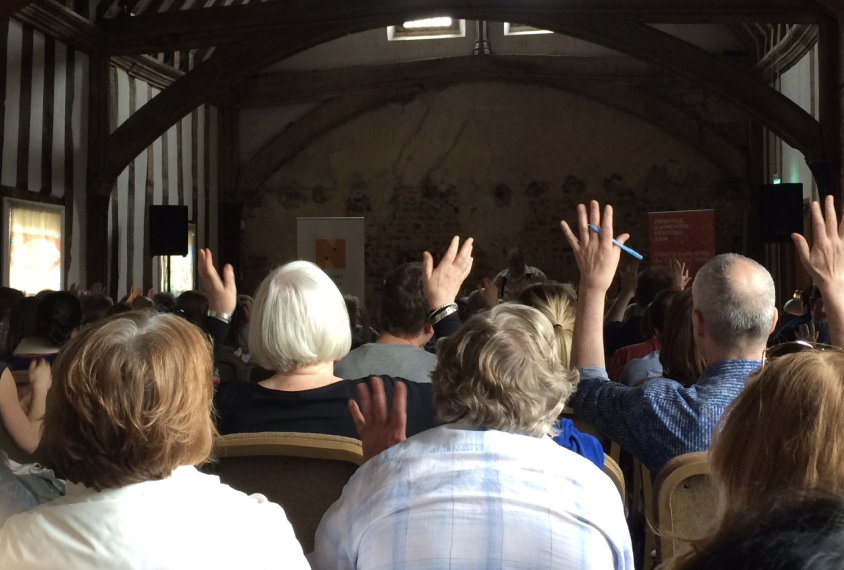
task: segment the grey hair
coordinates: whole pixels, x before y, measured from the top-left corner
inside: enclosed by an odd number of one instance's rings
[[[537,309],[517,304],[505,304],[469,319],[455,335],[442,340],[438,346],[438,363],[432,375],[435,408],[439,423],[465,422],[486,428],[538,437],[556,434],[555,423],[580,379],[576,370],[564,368],[558,356],[558,341],[552,323]]]
[[[302,261],[295,261],[278,268],[271,272],[260,285],[255,296],[249,335],[250,354],[262,368],[278,372],[289,372],[308,365],[333,361],[346,355],[351,348],[351,329],[345,302],[337,286],[325,272],[313,263]]]
[[[716,344],[726,347],[738,342],[764,343],[768,338],[775,313],[775,286],[769,271],[754,260],[732,253],[717,256],[706,264],[698,273],[693,283],[693,299],[694,309],[702,315],[707,334],[711,336]],[[756,276],[748,283],[737,283],[734,274],[735,267],[743,263],[751,265],[756,271]]]

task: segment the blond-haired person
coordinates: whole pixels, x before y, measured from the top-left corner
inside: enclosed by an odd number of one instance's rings
[[[97,323],[74,338],[60,354],[53,368],[53,384],[44,424],[44,442],[56,467],[68,480],[67,496],[10,518],[0,532],[0,569],[15,570],[66,568],[85,570],[120,568],[153,569],[308,568],[306,560],[282,509],[259,495],[248,496],[220,483],[217,477],[202,474],[194,467],[208,459],[215,432],[211,417],[212,375],[211,347],[197,328],[176,316],[131,312]],[[226,541],[213,541],[224,532]]]
[[[564,369],[571,369],[571,346],[576,315],[576,293],[572,285],[555,282],[544,283],[531,285],[522,291],[518,299],[519,303],[538,309],[552,324],[557,342],[557,354]],[[558,433],[553,438],[556,443],[588,459],[602,470],[604,465],[604,451],[599,441],[593,436],[579,432],[575,427],[571,419],[564,417],[558,420],[553,430]]]
[[[550,440],[554,425],[577,378],[575,371],[565,369],[556,355],[558,345],[552,324],[536,309],[506,303],[467,321],[456,334],[439,342],[437,367],[432,377],[439,427],[404,440],[403,389],[398,389],[392,415],[387,415],[385,395],[378,379],[373,380],[371,399],[365,384],[359,387],[361,406],[350,404],[363,441],[365,457],[374,457],[355,474],[319,526],[311,565],[317,570],[395,568],[498,568],[502,570],[598,568],[633,569],[632,552],[620,498],[611,481],[593,464]]]

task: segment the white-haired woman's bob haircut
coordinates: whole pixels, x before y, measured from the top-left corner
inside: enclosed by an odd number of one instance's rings
[[[249,340],[250,354],[259,365],[266,369],[278,372],[288,372],[313,364],[333,361],[346,355],[351,349],[351,329],[346,306],[341,293],[329,276],[313,263],[302,261],[295,261],[275,269],[267,276],[258,289],[255,296],[250,327]]]

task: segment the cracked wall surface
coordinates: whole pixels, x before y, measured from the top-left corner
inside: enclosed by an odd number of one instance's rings
[[[552,279],[571,280],[577,276],[574,261],[559,228],[560,219],[572,220],[576,203],[593,198],[616,206],[617,228],[632,234],[631,246],[648,254],[648,211],[715,208],[718,251],[739,251],[746,200],[739,184],[729,179],[717,166],[665,133],[633,117],[562,91],[534,86],[473,84],[426,92],[409,101],[391,104],[361,116],[321,137],[278,170],[248,202],[244,212],[243,250],[245,290],[253,289],[273,266],[296,258],[296,218],[314,216],[365,216],[367,299],[375,303],[385,274],[399,262],[420,260],[423,249],[441,251],[453,235],[476,238],[475,265],[469,286],[505,267],[502,250],[509,245],[521,245],[530,264],[542,268]]]

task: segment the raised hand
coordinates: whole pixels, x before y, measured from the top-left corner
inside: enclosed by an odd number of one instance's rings
[[[796,340],[812,343],[817,343],[819,336],[819,332],[815,328],[814,323],[810,323],[807,325],[801,325],[795,333]]]
[[[477,291],[486,307],[492,307],[498,304],[498,299],[499,289],[493,281],[487,277],[483,279],[482,283],[477,286]]]
[[[32,360],[29,366],[28,373],[30,381],[34,389],[46,391],[50,389],[52,383],[51,368],[50,364],[47,363],[46,360],[41,359],[39,360]]]
[[[215,268],[211,251],[207,249],[199,249],[199,276],[202,283],[204,292],[208,300],[209,308],[215,311],[232,315],[237,304],[237,291],[233,267],[227,264],[223,269],[223,275],[222,279]]]
[[[130,289],[130,290],[124,301],[126,303],[130,305],[132,304],[132,302],[140,296],[142,292],[142,287],[138,286]]]
[[[581,276],[581,291],[585,288],[605,292],[610,288],[619,263],[621,250],[613,244],[613,207],[606,204],[602,217],[598,201],[591,201],[589,211],[584,204],[578,205],[579,240],[566,221],[561,222],[562,229],[573,251]],[[629,234],[623,234],[614,238],[620,243],[625,243],[629,238]],[[601,234],[594,233],[589,228],[590,224],[601,229]]]
[[[792,238],[803,266],[816,283],[822,294],[829,323],[831,340],[834,345],[844,348],[844,222],[839,226],[833,196],[828,196],[825,203],[825,217],[822,213],[821,206],[818,202],[811,203],[814,243],[810,249],[805,237],[793,233]]]
[[[91,295],[100,295],[104,293],[104,287],[103,283],[99,282],[97,282],[92,285],[90,292]]]
[[[435,309],[447,304],[454,302],[458,295],[463,282],[471,272],[473,261],[472,253],[473,245],[473,239],[469,238],[459,247],[460,237],[454,237],[448,249],[437,267],[434,267],[433,256],[428,252],[423,253],[423,282],[426,295],[431,309]]]
[[[370,381],[370,388],[364,383],[358,384],[357,388],[360,406],[353,400],[349,400],[348,405],[362,443],[365,462],[406,439],[407,411],[407,387],[403,382],[397,381],[394,385],[395,389],[392,414],[388,413],[385,390],[381,378],[373,377]]]
[[[683,292],[690,281],[690,273],[685,264],[675,257],[672,258],[669,264],[669,273],[676,289]]]
[[[623,267],[619,273],[621,289],[622,293],[632,297],[635,293],[638,283],[638,262],[634,262]]]

